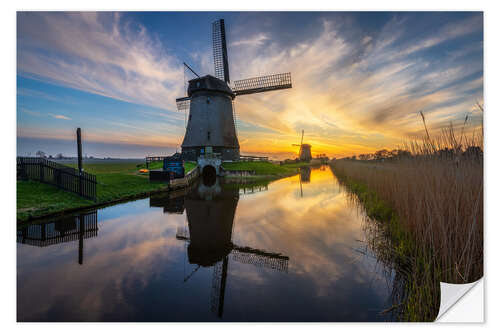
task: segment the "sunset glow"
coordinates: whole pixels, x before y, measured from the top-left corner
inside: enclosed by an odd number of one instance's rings
[[[421,137],[424,132],[419,112],[424,111],[431,135],[451,124],[461,127],[467,114],[469,121],[465,130],[472,132],[481,126],[482,116],[475,104],[483,102],[483,13],[435,12],[410,13],[288,12],[259,13],[251,12],[212,13],[208,12],[134,13],[50,13],[20,12],[17,16],[17,118],[18,155],[42,149],[51,155],[66,150],[73,155],[74,129],[82,127],[85,153],[95,156],[142,157],[146,154],[179,150],[184,135],[186,114],[175,109],[175,98],[185,96],[185,80],[192,78],[184,72],[182,61],[188,62],[199,74],[213,74],[210,22],[223,17],[228,28],[228,48],[231,81],[275,73],[292,72],[293,89],[239,97],[236,101],[237,128],[242,154],[266,155],[276,158],[296,157],[301,129],[305,131],[304,142],[312,144],[312,155],[324,153],[333,158],[373,152],[382,148],[392,149],[409,138]]]

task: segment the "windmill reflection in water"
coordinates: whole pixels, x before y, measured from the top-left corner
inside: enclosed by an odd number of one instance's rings
[[[229,259],[238,262],[287,273],[289,257],[276,253],[241,245],[233,244],[232,239],[235,212],[240,195],[246,195],[267,190],[267,185],[249,186],[242,188],[232,186],[222,187],[217,179],[213,182],[201,182],[188,190],[160,198],[150,197],[150,206],[164,207],[164,212],[182,214],[185,208],[188,226],[178,228],[176,238],[187,243],[187,251],[189,263],[197,266],[191,273],[184,277],[185,283],[201,267],[213,267],[213,273],[211,291],[211,311],[221,318],[223,314],[225,290],[228,272]]]

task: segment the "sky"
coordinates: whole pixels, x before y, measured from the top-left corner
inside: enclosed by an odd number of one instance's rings
[[[475,105],[483,102],[483,16],[481,12],[105,12],[17,12],[17,154],[34,156],[39,149],[48,154],[76,155],[76,127],[82,128],[84,154],[91,156],[132,158],[169,154],[180,150],[186,126],[186,114],[176,110],[175,99],[186,95],[186,81],[193,77],[182,65],[186,61],[199,75],[214,74],[210,23],[220,18],[225,19],[231,80],[291,71],[293,88],[289,89],[237,97],[235,101],[237,131],[242,153],[282,159],[296,156],[301,130],[305,131],[304,142],[312,145],[312,153],[340,157],[396,148],[407,140],[422,137],[425,131],[419,113],[423,110],[431,136],[436,136],[451,123],[460,129],[467,115],[466,132],[473,132],[481,126],[482,114]]]

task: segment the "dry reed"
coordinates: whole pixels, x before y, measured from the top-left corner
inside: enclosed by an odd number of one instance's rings
[[[412,141],[403,145],[403,149],[411,152],[411,156],[398,159],[379,161],[336,160],[332,166],[338,178],[347,184],[352,183],[363,184],[368,191],[375,193],[377,197],[391,208],[397,218],[397,223],[411,238],[412,274],[420,280],[415,282],[420,288],[430,288],[431,293],[435,292],[437,280],[452,283],[470,283],[483,276],[483,145],[482,130],[468,137],[463,133],[467,122],[466,118],[459,137],[455,136],[453,125],[444,130],[439,137],[432,139],[428,133],[424,115],[421,113],[427,135],[422,141]],[[418,297],[424,298],[435,297],[431,300],[418,299],[417,303],[423,308],[428,301],[435,305],[438,295],[430,296],[426,292]],[[425,266],[414,264],[419,260],[425,260]],[[423,318],[417,314],[413,319]]]

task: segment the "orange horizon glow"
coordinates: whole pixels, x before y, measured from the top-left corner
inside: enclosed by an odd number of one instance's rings
[[[301,130],[305,131],[304,142],[312,145],[312,155],[325,154],[330,157],[342,157],[371,153],[383,149],[394,150],[409,140],[419,140],[426,134],[419,113],[423,110],[431,137],[438,137],[451,123],[460,132],[466,115],[469,119],[463,131],[468,134],[481,131],[483,116],[476,104],[483,104],[483,13],[460,15],[441,13],[441,19],[425,13],[393,14],[381,21],[376,32],[363,29],[364,21],[356,19],[356,15],[333,13],[310,17],[312,30],[299,37],[288,36],[279,25],[280,14],[262,13],[262,18],[253,18],[257,25],[246,22],[245,29],[230,29],[228,48],[232,80],[291,71],[293,88],[289,89],[239,96],[235,100],[236,126],[242,154],[263,155],[281,159],[296,157]],[[180,150],[185,130],[185,114],[176,110],[175,99],[186,95],[184,81],[188,79],[183,71],[182,59],[189,56],[194,67],[202,74],[214,72],[209,32],[200,47],[190,48],[188,54],[174,52],[169,48],[186,43],[169,34],[170,44],[164,45],[145,22],[136,22],[124,13],[25,13],[18,14],[18,56],[18,138],[73,140],[75,127],[82,127],[86,140],[91,142],[156,147]],[[240,13],[227,21],[237,28],[239,20],[250,14]],[[67,93],[69,97],[61,97],[59,90],[65,88],[87,93],[83,97],[72,91]],[[421,27],[422,17],[435,25],[428,27]],[[96,105],[85,106],[89,99],[96,99]],[[129,29],[131,22],[138,25],[139,30]],[[37,48],[42,48],[50,57],[45,56]],[[344,29],[346,24],[352,24],[348,32]]]

